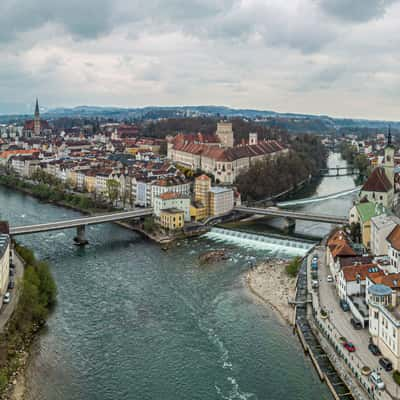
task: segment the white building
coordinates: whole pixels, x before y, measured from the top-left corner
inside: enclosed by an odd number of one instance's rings
[[[234,193],[231,188],[219,187],[211,187],[209,194],[209,212],[210,216],[216,216],[224,214],[229,212],[233,210],[234,204]]]
[[[190,196],[174,192],[166,192],[154,198],[154,212],[155,216],[159,218],[162,210],[173,209],[177,209],[184,212],[184,220],[189,223],[190,219]]]
[[[371,253],[376,256],[384,255],[388,255],[388,243],[386,239],[396,225],[396,224],[400,224],[400,219],[393,215],[387,215],[384,214],[371,218]]]

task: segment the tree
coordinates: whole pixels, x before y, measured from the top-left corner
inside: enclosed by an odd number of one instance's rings
[[[120,187],[120,182],[115,180],[116,179],[108,179],[106,182],[107,195],[108,195],[109,200],[112,204],[118,199]]]

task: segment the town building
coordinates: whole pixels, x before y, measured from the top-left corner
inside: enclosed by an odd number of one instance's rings
[[[371,232],[370,249],[371,253],[375,256],[384,256],[388,255],[388,243],[386,239],[395,226],[400,223],[400,218],[393,215],[387,215],[383,214],[371,218]]]
[[[175,192],[165,192],[154,198],[154,215],[159,219],[163,210],[170,209],[176,209],[184,212],[184,221],[189,223],[191,219],[190,214],[190,196]]]
[[[52,133],[52,130],[49,124],[46,120],[41,120],[38,99],[36,99],[35,110],[34,115],[34,119],[32,120],[25,121],[23,132],[24,137],[38,137],[42,135],[47,135]]]
[[[391,267],[393,272],[400,272],[400,225],[396,225],[390,233],[387,238],[388,248],[388,254],[390,262]]]
[[[376,216],[386,214],[386,210],[382,204],[380,203],[362,201],[357,204],[350,210],[350,214],[349,219],[350,224],[360,224],[362,242],[365,248],[370,248],[371,244],[371,219]]]
[[[229,212],[233,210],[234,204],[234,193],[231,188],[219,187],[211,187],[209,194],[209,216],[216,216],[224,214]]]
[[[164,228],[173,231],[184,228],[184,213],[182,210],[174,209],[165,209],[160,212],[160,225]]]

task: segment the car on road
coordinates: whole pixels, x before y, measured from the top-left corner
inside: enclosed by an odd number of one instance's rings
[[[353,343],[349,342],[344,342],[343,344],[344,348],[345,348],[350,352],[355,352],[356,349]]]
[[[312,283],[312,288],[313,288],[315,289],[319,287],[319,283],[318,280],[313,280]]]
[[[340,302],[340,306],[344,312],[346,312],[350,310],[350,308],[348,304],[345,300],[341,299]]]
[[[15,269],[14,268],[10,268],[9,271],[9,276],[14,276],[15,274]]]
[[[375,344],[371,343],[368,346],[368,348],[372,354],[375,354],[373,355],[377,356],[381,355],[381,353],[379,349]]]
[[[332,275],[328,275],[327,277],[327,281],[328,283],[332,283],[333,282],[333,278]]]
[[[313,271],[317,271],[318,269],[318,263],[316,262],[312,262],[311,265],[311,270]]]
[[[375,387],[379,389],[379,390],[383,390],[385,387],[385,385],[381,378],[380,374],[376,372],[372,372],[369,377],[370,381],[375,385]]]
[[[383,357],[379,359],[379,364],[386,370],[384,371],[388,371],[388,372],[393,370],[393,366],[390,360],[386,358]]]
[[[355,318],[351,318],[350,321],[351,325],[352,323],[353,328],[357,330],[361,330],[363,327],[360,321],[356,320]]]
[[[11,279],[8,284],[8,289],[13,289],[15,285],[14,280]]]
[[[318,257],[319,258],[317,254],[314,254],[312,258],[312,261],[318,261]]]
[[[10,293],[8,292],[6,292],[3,298],[3,303],[6,304],[10,303],[11,297]]]

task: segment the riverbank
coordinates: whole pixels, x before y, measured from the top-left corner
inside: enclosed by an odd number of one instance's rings
[[[294,298],[296,289],[296,278],[290,277],[286,272],[285,268],[289,261],[281,260],[270,260],[272,261],[263,262],[247,273],[246,278],[247,285],[252,295],[264,303],[269,305],[282,319],[291,324],[293,320],[293,309],[288,302]]]
[[[57,289],[47,263],[36,259],[33,252],[25,247],[15,244],[13,252],[13,262],[24,270],[23,276],[16,284],[15,293],[18,293],[18,301],[14,310],[6,325],[0,339],[0,399],[22,400],[25,392],[25,371],[31,346],[37,334],[45,324],[48,316],[56,301]]]

